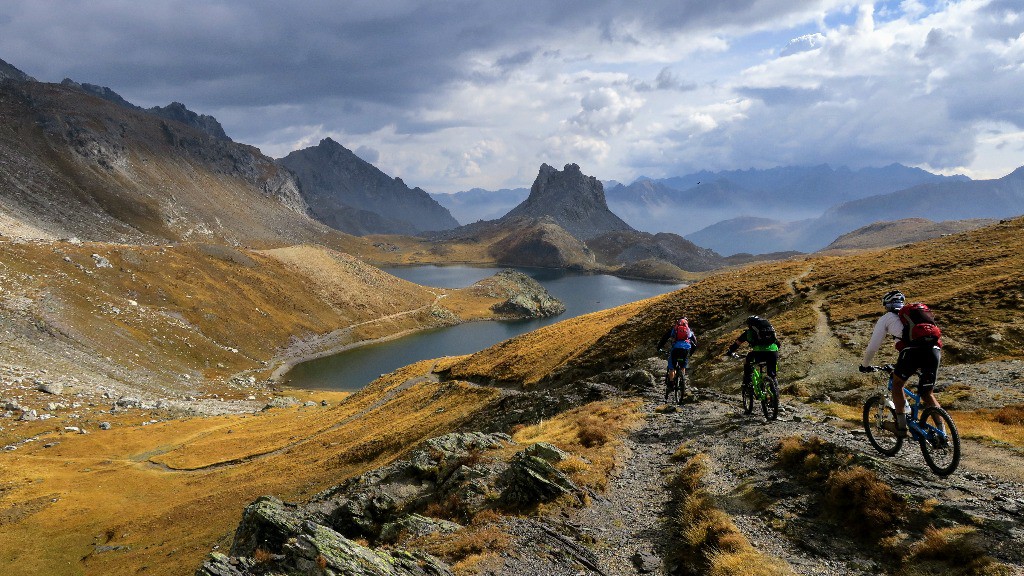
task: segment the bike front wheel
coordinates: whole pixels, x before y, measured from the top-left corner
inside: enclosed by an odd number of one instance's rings
[[[895,411],[889,407],[886,397],[877,395],[868,399],[864,405],[863,412],[863,426],[870,444],[879,452],[887,456],[894,456],[900,449],[904,439],[892,431],[885,429],[884,425],[889,422],[891,427],[895,428]]]
[[[950,415],[941,407],[929,406],[923,410],[919,423],[923,436],[919,439],[921,448],[925,461],[934,473],[940,476],[947,476],[953,473],[958,466],[961,455],[961,447],[958,431]]]
[[[745,384],[741,386],[741,391],[744,413],[749,415],[753,412],[754,406],[754,396],[752,386]]]
[[[777,382],[774,378],[768,377],[762,383],[764,386],[764,396],[761,400],[761,407],[766,420],[773,421],[777,419],[779,411],[779,394]]]

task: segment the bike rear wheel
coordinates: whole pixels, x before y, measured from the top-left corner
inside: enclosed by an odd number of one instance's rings
[[[893,432],[882,427],[885,422],[892,422],[895,426],[895,411],[889,407],[885,397],[877,395],[870,398],[865,402],[863,410],[863,426],[870,444],[879,452],[887,456],[894,456],[900,449],[904,439]]]
[[[771,377],[767,377],[762,381],[764,396],[761,400],[761,405],[764,416],[769,421],[773,421],[777,419],[779,411],[779,395],[777,381]]]
[[[687,377],[685,373],[680,373],[677,377],[677,397],[676,399],[677,403],[682,404],[686,389],[686,383]]]
[[[920,445],[925,461],[934,473],[940,476],[947,476],[955,471],[958,466],[961,455],[961,447],[958,431],[950,415],[941,407],[929,406],[924,409],[918,423],[925,435],[919,439]]]

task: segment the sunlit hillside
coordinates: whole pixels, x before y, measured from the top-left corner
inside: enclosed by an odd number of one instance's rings
[[[929,303],[943,326],[947,364],[1019,356],[1024,345],[1024,292],[1018,276],[1024,265],[1023,217],[974,231],[892,249],[869,251],[846,256],[811,256],[720,272],[687,288],[643,302],[578,318],[514,339],[470,357],[450,368],[453,376],[483,381],[492,378],[529,385],[556,383],[560,374],[583,374],[614,368],[652,355],[658,339],[674,317],[687,316],[700,341],[695,357],[702,365],[695,377],[714,372],[717,359],[736,335],[747,315],[758,314],[772,319],[783,340],[782,361],[787,365],[784,381],[814,389],[838,384],[847,377],[839,372],[827,378],[808,378],[810,366],[823,360],[841,361],[835,369],[854,370],[881,309],[880,297],[890,289],[901,289],[911,300]],[[822,348],[833,336],[841,346]]]

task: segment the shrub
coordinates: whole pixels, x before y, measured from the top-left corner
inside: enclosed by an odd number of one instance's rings
[[[904,499],[883,482],[871,471],[858,465],[851,468],[833,471],[826,482],[827,489],[825,501],[827,508],[832,516],[845,523],[853,532],[873,537],[892,532],[906,515],[908,508]]]
[[[942,528],[930,528],[925,531],[924,538],[910,548],[909,554],[904,560],[905,569],[904,573],[909,575],[931,573],[958,574],[975,576],[992,575],[1007,575],[1011,572],[1008,567],[996,561],[986,554],[983,537],[972,527],[964,526],[955,526]]]
[[[263,548],[257,548],[253,551],[253,560],[258,564],[263,564],[268,563],[273,559],[273,554],[269,551]]]
[[[997,422],[1006,425],[1015,425],[1017,426],[1024,425],[1024,405],[1018,404],[1001,407],[993,411],[992,419]]]
[[[612,437],[613,431],[610,426],[606,422],[594,415],[588,415],[580,420],[578,434],[580,445],[588,448],[605,445]]]

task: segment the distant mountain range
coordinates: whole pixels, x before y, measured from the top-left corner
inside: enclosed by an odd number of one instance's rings
[[[684,176],[657,180],[644,177],[628,185],[613,184],[605,191],[609,209],[637,230],[653,233],[672,232],[720,254],[760,254],[797,251],[810,252],[824,248],[838,236],[875,222],[907,218],[924,218],[936,221],[987,218],[1003,218],[1024,213],[1024,205],[1019,196],[1017,172],[998,180],[973,181],[964,176],[944,176],[895,164],[880,168],[847,169],[821,166],[714,172],[703,171]],[[434,195],[440,203],[450,206],[455,217],[468,214],[481,215],[503,210],[524,194],[522,188],[492,192],[476,189],[468,192]],[[930,228],[937,234],[942,226]]]
[[[491,256],[507,263],[641,269],[665,269],[659,262],[690,271],[706,270],[766,253],[774,257],[824,248],[840,235],[879,221],[918,217],[937,221],[1002,218],[1024,213],[1024,168],[997,180],[973,181],[963,176],[947,177],[900,165],[854,170],[821,166],[696,173],[658,180],[642,178],[628,185],[612,181],[606,186],[571,163],[561,171],[543,164],[531,189],[473,190],[456,194],[430,194],[387,175],[330,138],[274,161],[252,146],[233,142],[215,118],[193,112],[180,103],[146,109],[135,106],[110,89],[66,79],[60,84],[41,83],[0,59],[0,234],[36,238],[72,237],[119,242],[208,241],[259,246],[304,242],[344,245],[349,234],[432,234],[433,242],[476,242],[476,235],[495,243]],[[914,234],[939,234],[950,225],[913,225]],[[888,229],[883,237],[897,238],[901,234]],[[460,227],[459,220],[475,223]]]
[[[840,235],[877,222],[913,218],[922,218],[938,222],[971,219],[998,219],[1024,214],[1024,168],[998,179],[982,180],[951,179],[923,184],[894,192],[872,196],[834,206],[817,217],[794,221],[785,221],[763,218],[741,217],[719,222],[686,237],[700,245],[712,247],[723,253],[750,252],[750,246],[757,246],[759,251],[798,250],[808,252],[825,248]]]
[[[529,196],[530,190],[526,188],[503,189],[492,191],[476,188],[468,191],[453,193],[431,193],[431,195],[440,205],[445,207],[461,224],[469,224],[483,220],[495,220],[502,217],[522,202]]]

